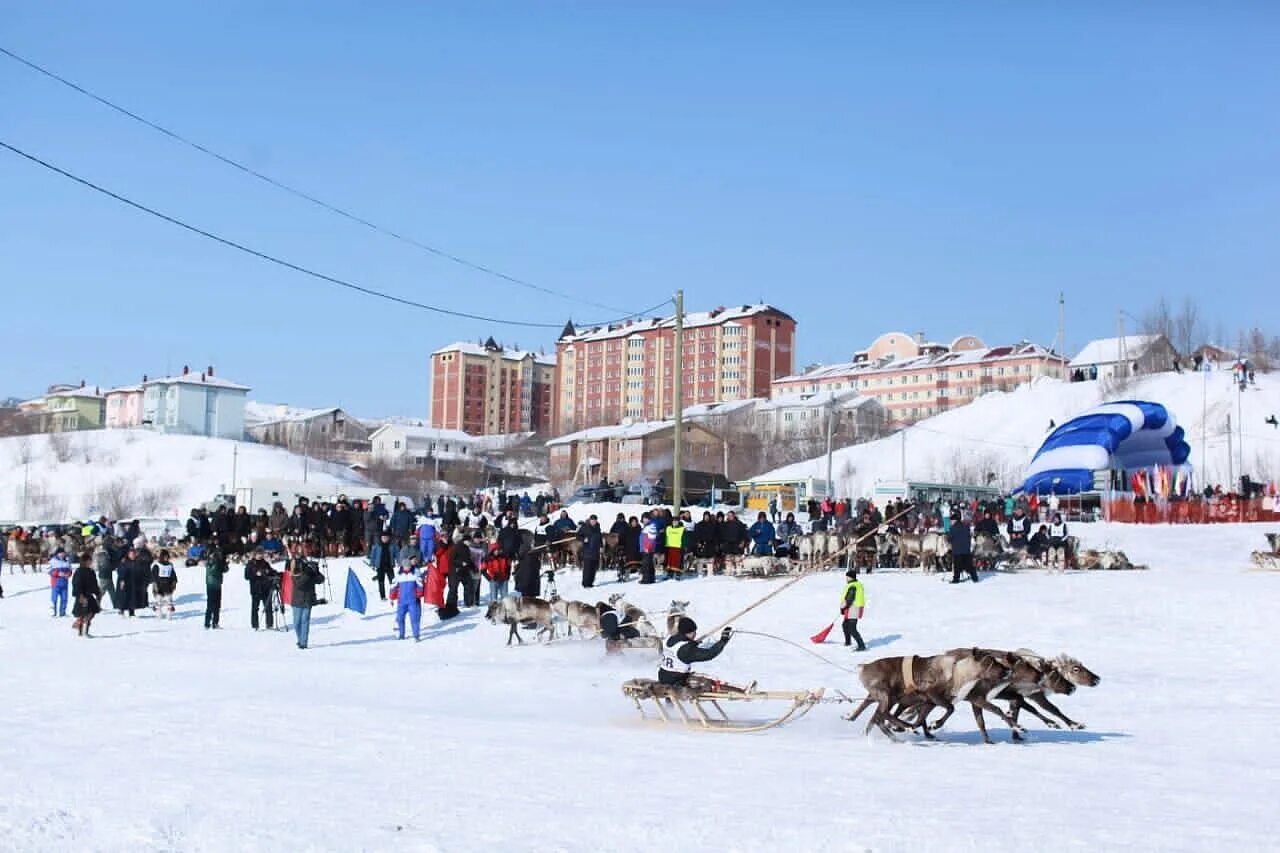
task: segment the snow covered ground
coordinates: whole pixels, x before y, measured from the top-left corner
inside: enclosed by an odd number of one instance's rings
[[[894,436],[838,450],[833,455],[832,473],[838,495],[871,495],[878,481],[908,479],[935,482],[984,482],[990,472],[1005,489],[1022,485],[1027,464],[1048,434],[1051,420],[1058,425],[1107,400],[1138,399],[1162,403],[1172,411],[1191,445],[1197,483],[1227,484],[1240,474],[1242,436],[1244,471],[1264,483],[1280,479],[1280,431],[1266,423],[1267,416],[1280,415],[1280,375],[1258,375],[1257,384],[1240,393],[1227,370],[1208,374],[1164,373],[1135,379],[1127,389],[1108,391],[1103,382],[1068,383],[1045,377],[1009,393],[993,392],[945,413],[926,419]],[[763,478],[826,477],[825,455],[759,475]],[[1228,438],[1228,422],[1234,435]]]
[[[108,514],[113,517],[142,516],[184,517],[194,507],[231,488],[233,481],[245,486],[253,479],[302,480],[305,458],[278,447],[195,436],[167,435],[143,429],[112,430],[66,433],[61,436],[35,435],[0,439],[0,520],[57,521]],[[324,485],[364,484],[364,480],[342,465],[306,460],[308,482]],[[24,489],[27,497],[24,518]]]
[[[1262,544],[1261,527],[1079,527],[1087,544],[1121,546],[1150,572],[1001,575],[954,587],[917,573],[877,572],[869,577],[864,656],[805,639],[835,616],[839,574],[809,577],[735,624],[800,642],[846,667],[874,656],[933,652],[969,643],[1073,653],[1102,676],[1101,686],[1063,699],[1064,710],[1089,726],[1078,733],[1033,728],[1028,743],[1015,746],[997,723],[994,746],[981,745],[968,711],[959,710],[937,743],[890,743],[840,719],[844,706],[824,705],[792,725],[761,734],[702,734],[641,725],[619,691],[620,682],[655,670],[647,651],[606,658],[600,642],[558,641],[549,646],[504,647],[505,629],[485,624],[476,610],[427,629],[421,645],[391,638],[392,617],[359,569],[373,600],[365,618],[330,605],[316,609],[310,650],[296,650],[291,634],[249,630],[245,584],[232,569],[220,632],[202,630],[204,591],[199,570],[182,570],[175,621],[100,615],[94,640],[77,639],[66,620],[50,619],[44,577],[5,574],[0,611],[0,722],[0,847],[16,850],[912,850],[1274,850],[1280,777],[1273,735],[1280,676],[1271,666],[1280,575],[1248,571],[1248,552]],[[855,677],[783,643],[743,634],[706,671],[775,688],[832,687],[860,695]],[[592,599],[620,589],[651,611],[686,598],[703,627],[712,626],[779,583],[716,578],[619,587],[610,577]],[[335,596],[340,600],[346,561],[329,563]],[[559,581],[562,595],[579,596],[570,572]]]

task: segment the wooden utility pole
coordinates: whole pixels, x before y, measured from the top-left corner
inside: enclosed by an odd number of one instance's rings
[[[675,294],[674,344],[672,369],[670,373],[673,387],[673,414],[674,432],[673,455],[673,511],[675,518],[679,517],[682,500],[683,480],[683,387],[683,327],[684,323],[683,290],[677,290]]]

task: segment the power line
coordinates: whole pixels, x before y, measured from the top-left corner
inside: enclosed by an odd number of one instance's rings
[[[567,294],[471,261],[378,224],[256,170],[245,164],[211,149],[168,128],[144,117],[0,45],[0,53],[29,68],[151,129],[272,186],[355,223],[459,265],[502,280],[577,303],[618,313],[622,309]]]
[[[258,258],[331,284],[396,303],[445,315],[503,325],[536,328],[557,328],[561,324],[502,319],[439,307],[397,296],[319,272],[215,234],[135,201],[78,176],[0,139],[0,147],[94,191],[188,231]],[[666,304],[666,300],[655,306],[619,319],[642,315]]]

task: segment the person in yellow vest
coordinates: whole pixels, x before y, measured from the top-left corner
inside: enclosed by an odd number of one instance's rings
[[[849,646],[856,641],[857,651],[865,651],[866,647],[862,638],[857,629],[858,620],[862,617],[865,605],[865,590],[863,585],[858,579],[857,569],[849,569],[846,574],[847,581],[842,594],[840,611],[843,618],[842,626],[845,640],[844,645]]]
[[[665,554],[665,569],[668,576],[678,576],[682,573],[683,547],[685,529],[679,518],[672,521],[666,528],[664,532],[666,549]]]

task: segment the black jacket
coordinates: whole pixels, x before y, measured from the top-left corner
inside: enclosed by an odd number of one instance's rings
[[[687,664],[693,664],[714,659],[722,652],[727,644],[727,639],[721,639],[714,644],[705,648],[692,641],[688,641],[685,637],[677,634],[670,637],[666,641],[664,654],[678,647],[676,654],[679,660]],[[658,674],[660,683],[674,685],[678,685],[686,683],[688,679],[688,674],[665,669],[660,666]]]
[[[984,517],[975,524],[973,531],[975,534],[986,535],[995,538],[999,538],[999,527],[997,522],[992,518],[988,518]]]
[[[464,578],[478,571],[469,547],[465,542],[456,542],[451,546],[449,554],[449,567],[451,575],[458,578]]]
[[[950,543],[953,555],[960,556],[967,556],[972,554],[972,541],[971,532],[967,524],[961,520],[952,523],[951,529],[947,534],[947,538]]]
[[[292,579],[292,585],[291,606],[299,608],[312,608],[316,602],[316,585],[324,581],[324,576],[311,562],[303,559],[291,559],[288,564]]]
[[[497,538],[498,545],[502,553],[506,556],[513,559],[518,556],[521,539],[521,532],[519,527],[515,525],[511,525],[502,528],[498,531]]]
[[[576,535],[581,540],[583,544],[582,553],[584,557],[593,558],[599,558],[603,545],[603,535],[599,527],[585,522]]]
[[[278,574],[265,559],[254,558],[246,564],[244,572],[245,580],[249,582],[251,594],[258,596],[265,596],[270,589],[274,577]]]
[[[541,568],[541,559],[539,553],[534,551],[530,551],[519,558],[514,578],[516,591],[522,595],[534,597],[540,595]]]

